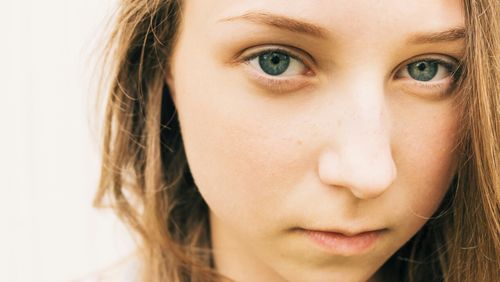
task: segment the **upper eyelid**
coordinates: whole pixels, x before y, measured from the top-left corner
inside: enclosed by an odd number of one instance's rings
[[[460,63],[460,60],[449,55],[437,53],[429,54],[419,55],[402,62],[396,66],[394,70],[395,70],[394,73],[397,73],[401,68],[406,66],[410,64],[422,61],[431,61],[431,60],[448,65],[452,65],[455,69],[459,67]],[[443,57],[448,58],[451,60],[443,59]]]
[[[458,64],[459,60],[451,56],[443,54],[436,53],[436,54],[423,55],[419,55],[410,59],[404,62],[407,64],[409,64],[421,61],[430,60],[442,61],[443,62],[450,63],[450,61],[454,64]],[[441,58],[444,57],[452,59],[450,60],[446,60]]]
[[[260,49],[260,50],[255,51],[248,55],[244,55],[241,60],[248,61],[268,52],[277,51],[282,52],[295,59],[298,60],[309,68],[311,68],[310,63],[315,64],[316,62],[313,57],[306,52],[291,46],[275,45],[270,44],[268,45],[254,46],[246,49],[241,52],[241,54],[245,53],[247,50],[255,48]]]

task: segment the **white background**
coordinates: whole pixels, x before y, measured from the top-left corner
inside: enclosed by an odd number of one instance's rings
[[[86,275],[111,264],[131,251],[132,245],[129,235],[108,210],[100,211],[92,208],[92,201],[98,180],[99,168],[99,140],[92,123],[94,86],[94,51],[101,43],[103,26],[118,1],[101,0],[0,0],[0,281],[69,281]]]

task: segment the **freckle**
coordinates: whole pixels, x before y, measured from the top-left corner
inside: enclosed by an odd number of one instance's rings
[[[297,142],[297,145],[303,145],[303,141],[301,140],[297,140],[296,144]]]

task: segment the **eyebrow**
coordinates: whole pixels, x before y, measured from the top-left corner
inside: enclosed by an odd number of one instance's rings
[[[425,44],[430,43],[449,42],[464,39],[466,32],[464,27],[456,27],[443,31],[439,32],[425,33],[418,33],[411,36],[410,37],[407,42],[411,44]]]
[[[315,24],[292,18],[275,14],[272,14],[264,12],[251,12],[238,16],[225,18],[219,21],[224,22],[239,20],[244,20],[252,22],[257,24],[261,24],[271,26],[278,28],[298,33],[301,33],[320,38],[324,38],[328,37],[328,30]]]
[[[326,39],[330,33],[328,29],[312,23],[297,19],[292,18],[285,16],[264,12],[250,12],[237,16],[224,18],[219,21],[222,22],[229,22],[239,20],[243,20],[258,24],[266,25],[293,32],[305,34],[323,39]],[[449,42],[459,40],[465,38],[465,27],[455,27],[444,31],[424,33],[418,33],[411,35],[407,41],[410,44],[421,44],[445,42]]]

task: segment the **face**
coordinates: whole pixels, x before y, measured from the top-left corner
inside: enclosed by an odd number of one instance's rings
[[[182,23],[169,74],[167,78],[177,109],[188,162],[196,184],[209,207],[215,261],[218,271],[238,281],[365,281],[372,278],[383,263],[418,231],[439,206],[454,174],[454,149],[457,126],[457,111],[453,104],[455,71],[463,50],[462,28],[464,19],[461,4],[456,0],[404,1],[297,0],[292,3],[282,0],[250,1],[216,0],[184,0]]]

